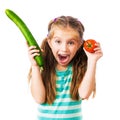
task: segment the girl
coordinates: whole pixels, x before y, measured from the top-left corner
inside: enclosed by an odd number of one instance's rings
[[[81,104],[83,99],[88,99],[92,92],[94,96],[95,92],[95,80],[96,64],[98,60],[102,55],[102,51],[101,50],[100,45],[97,41],[96,47],[97,46],[94,53],[89,53],[83,49],[83,44],[84,42],[83,37],[84,27],[81,22],[77,19],[70,16],[61,16],[57,18],[56,18],[49,23],[48,28],[48,33],[47,37],[43,40],[41,47],[42,51],[43,49],[44,68],[41,72],[40,67],[39,67],[34,59],[34,56],[39,55],[39,50],[35,49],[35,46],[28,47],[28,50],[29,58],[31,62],[31,69],[29,75],[29,79],[31,83],[31,92],[33,97],[38,104],[38,120],[82,120],[81,108]]]

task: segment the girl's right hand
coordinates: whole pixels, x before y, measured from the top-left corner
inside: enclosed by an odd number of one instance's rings
[[[27,44],[28,48],[28,56],[31,63],[31,66],[38,66],[37,63],[34,58],[35,56],[40,55],[40,52],[37,48],[36,50],[36,46],[30,46],[30,48]]]

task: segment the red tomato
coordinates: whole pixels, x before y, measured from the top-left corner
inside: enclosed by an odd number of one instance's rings
[[[96,41],[92,39],[89,39],[84,42],[84,46],[85,50],[91,53],[95,52],[94,51],[95,46],[96,48],[95,42],[96,44]]]

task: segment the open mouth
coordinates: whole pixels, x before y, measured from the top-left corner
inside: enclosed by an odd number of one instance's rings
[[[60,54],[58,55],[59,59],[59,62],[62,63],[66,63],[69,59],[69,55],[65,55]]]

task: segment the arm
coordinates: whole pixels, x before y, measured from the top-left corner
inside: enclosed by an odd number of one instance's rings
[[[45,96],[46,98],[44,83],[43,85],[42,77],[40,71],[40,67],[39,67],[34,59],[34,56],[39,55],[39,50],[36,50],[34,46],[30,46],[32,47],[28,47],[28,53],[32,68],[32,74],[31,72],[32,75],[30,87],[31,89],[31,93],[33,97],[37,103],[41,103],[40,104],[45,102]]]
[[[45,95],[46,97],[45,93],[45,89],[42,79],[40,71],[40,67],[38,66],[32,66],[32,71],[31,86],[31,93],[36,102],[40,104],[45,102]]]
[[[87,55],[88,59],[87,64],[87,69],[82,81],[80,85],[78,90],[79,94],[82,99],[88,99],[92,92],[95,86],[95,81],[96,69],[97,61],[101,56],[102,58],[102,54],[103,55],[101,50],[100,45],[98,42],[96,45],[97,46],[94,50],[96,51],[94,53],[90,53],[86,51],[85,51]]]
[[[95,82],[95,77],[96,67],[96,63],[92,62],[93,61],[88,61],[87,70],[84,76],[80,86],[79,87],[79,94],[82,99],[88,99],[92,92],[94,88]]]

